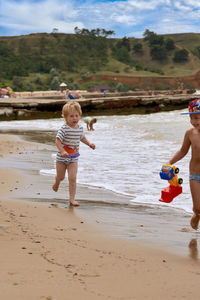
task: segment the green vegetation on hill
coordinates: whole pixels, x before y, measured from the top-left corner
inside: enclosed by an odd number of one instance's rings
[[[70,89],[84,88],[88,88],[93,84],[103,84],[106,82],[90,82],[81,86],[80,80],[91,76],[95,74],[135,76],[177,76],[192,75],[199,71],[200,65],[200,34],[185,34],[159,35],[147,29],[144,33],[144,38],[140,39],[132,38],[125,38],[120,39],[108,38],[115,32],[97,28],[90,31],[86,29],[79,30],[76,26],[74,34],[63,34],[56,32],[49,34],[44,33],[38,34],[31,34],[26,36],[6,37],[0,37],[0,87],[7,85],[11,86],[15,91],[28,90],[38,90],[59,89],[59,84],[63,81],[67,83]],[[124,89],[129,89],[134,87],[119,85],[116,87],[114,82],[109,83],[113,88]]]

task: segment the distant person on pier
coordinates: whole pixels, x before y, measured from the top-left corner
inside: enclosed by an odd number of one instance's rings
[[[66,91],[66,98],[72,100],[81,98],[81,97],[78,92],[74,91],[70,91],[68,88]]]
[[[12,92],[13,92],[11,88],[9,87],[5,87],[7,88],[0,88],[0,98],[9,98],[10,97]]]

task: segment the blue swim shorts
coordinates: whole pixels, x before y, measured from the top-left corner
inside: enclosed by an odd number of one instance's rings
[[[200,174],[190,174],[189,176],[189,180],[193,180],[199,183],[200,183]]]

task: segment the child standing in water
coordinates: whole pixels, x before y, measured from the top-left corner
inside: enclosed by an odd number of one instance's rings
[[[86,122],[87,128],[87,130],[89,131],[93,130],[91,131],[94,131],[93,124],[97,122],[97,119],[95,118],[89,117],[85,117],[83,120],[85,124]]]
[[[178,161],[182,159],[188,152],[191,146],[191,158],[189,166],[190,175],[189,176],[190,183],[190,187],[193,203],[193,211],[194,213],[191,219],[190,224],[193,229],[197,230],[200,218],[200,98],[190,102],[189,105],[189,112],[184,114],[190,114],[190,122],[193,127],[187,130],[185,134],[183,142],[181,147],[169,161],[168,163],[173,165]]]
[[[56,176],[54,185],[52,187],[55,192],[57,192],[61,181],[64,180],[66,171],[66,169],[68,173],[69,189],[69,197],[70,205],[75,206],[79,206],[79,202],[75,201],[76,187],[76,179],[78,167],[78,156],[72,158],[69,153],[63,148],[66,146],[70,147],[78,154],[80,141],[87,145],[94,150],[95,149],[95,145],[89,142],[85,136],[83,131],[83,127],[79,125],[79,121],[81,117],[82,113],[81,108],[78,102],[73,101],[73,102],[70,101],[64,105],[62,110],[62,114],[65,120],[65,124],[58,130],[56,137],[56,145],[58,149],[56,160]]]

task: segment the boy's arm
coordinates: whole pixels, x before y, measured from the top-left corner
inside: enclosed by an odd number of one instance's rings
[[[84,135],[81,139],[81,143],[82,142],[87,145],[94,150],[96,148],[95,144],[89,142],[85,136]]]
[[[188,153],[191,143],[189,136],[190,134],[190,130],[187,130],[185,134],[183,142],[181,147],[169,161],[168,163],[173,165],[174,164],[178,161],[180,160]]]
[[[63,157],[68,157],[69,155],[65,150],[62,145],[61,140],[58,138],[56,138],[56,145],[62,156]]]

